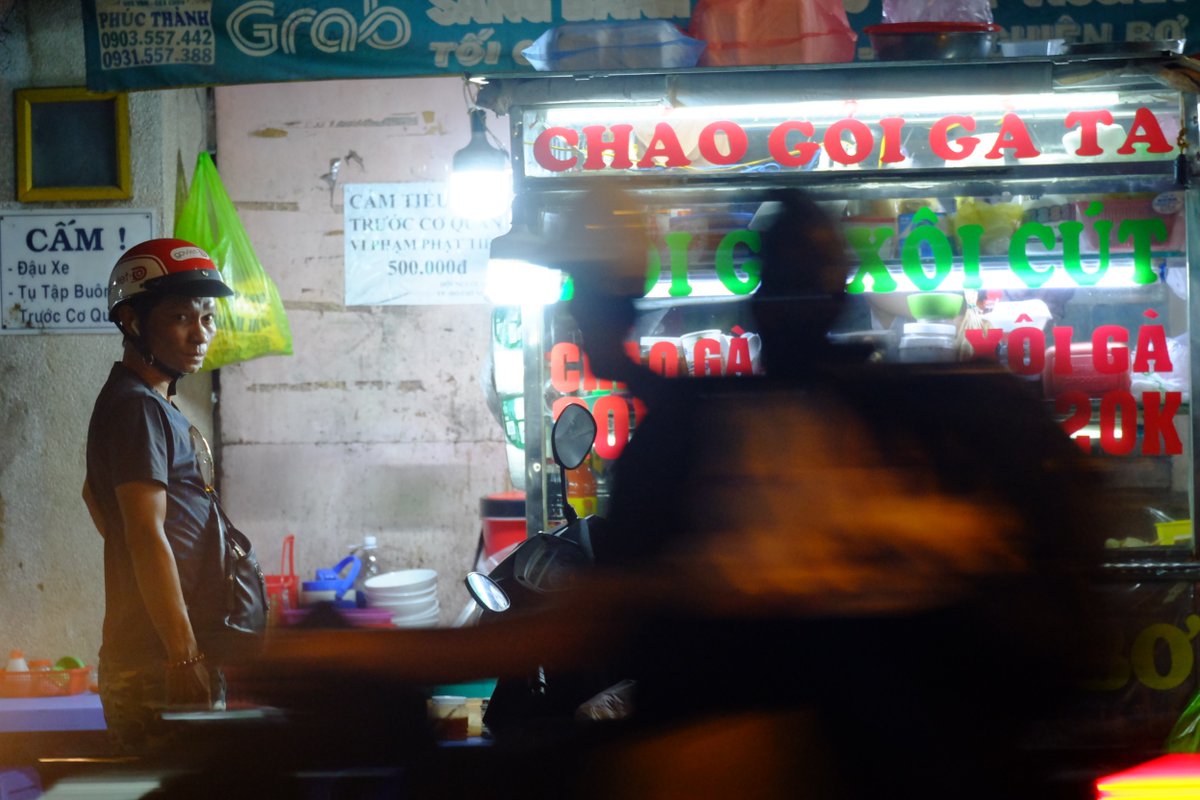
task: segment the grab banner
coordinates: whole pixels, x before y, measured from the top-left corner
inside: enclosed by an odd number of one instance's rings
[[[284,81],[391,77],[533,70],[520,53],[548,29],[567,23],[662,19],[687,29],[695,0],[352,0],[82,0],[88,86],[93,92]],[[1191,0],[1164,0],[1114,3],[1110,0],[996,0],[992,17],[1002,28],[1001,38],[1020,40],[1059,38],[1080,42],[1140,42],[1191,39],[1193,50],[1200,41],[1200,19]],[[882,0],[843,0],[851,26],[858,32],[858,61],[872,57],[864,28],[882,21]]]

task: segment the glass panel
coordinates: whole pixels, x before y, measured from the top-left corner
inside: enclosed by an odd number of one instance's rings
[[[848,277],[849,303],[831,336],[840,342],[869,342],[877,362],[984,361],[998,363],[1028,384],[1082,448],[1103,456],[1124,537],[1108,543],[1122,555],[1191,547],[1191,526],[1188,520],[1191,473],[1187,258],[1182,193],[1130,195],[954,196],[827,202],[824,208],[843,221],[855,264]],[[750,193],[723,203],[672,203],[660,192],[645,208],[652,237],[647,260],[649,290],[625,345],[631,356],[658,373],[677,378],[699,375],[749,376],[760,372],[761,343],[747,299],[757,286],[759,200]],[[546,308],[542,412],[549,421],[569,402],[582,402],[596,415],[599,427],[591,459],[573,479],[605,511],[609,468],[637,427],[644,408],[620,386],[595,378],[566,303]],[[548,484],[545,496],[552,505],[560,489]],[[550,484],[557,480],[557,470],[543,471]],[[550,508],[550,519],[561,517],[561,509]]]

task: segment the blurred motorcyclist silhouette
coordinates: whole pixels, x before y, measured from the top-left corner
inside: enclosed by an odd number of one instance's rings
[[[1012,377],[989,367],[866,366],[862,353],[830,345],[826,334],[842,307],[849,263],[837,225],[805,194],[790,189],[771,196],[761,246],[761,284],[752,299],[766,370],[765,377],[664,380],[619,354],[639,289],[584,264],[573,273],[576,290],[571,306],[595,373],[645,392],[650,411],[615,466],[608,534],[596,560],[628,580],[661,589],[639,612],[644,623],[626,648],[626,675],[637,679],[636,715],[643,725],[673,724],[672,733],[621,750],[615,775],[647,792],[692,781],[710,791],[723,784],[740,796],[794,797],[797,784],[825,787],[814,796],[878,798],[911,789],[933,797],[1026,797],[1046,787],[1024,745],[1038,716],[1070,697],[1092,651],[1082,575],[1097,557],[1095,478],[1039,401]],[[627,229],[631,199],[598,196],[590,213]],[[705,756],[685,762],[663,756],[694,747]],[[738,783],[750,775],[765,776],[752,792]]]

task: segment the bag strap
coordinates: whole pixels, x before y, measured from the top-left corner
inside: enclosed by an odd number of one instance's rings
[[[227,518],[215,489],[211,488],[207,491],[210,496],[218,528],[218,563],[221,567],[222,575],[226,572],[229,543],[229,532]]]
[[[239,558],[245,557],[252,549],[248,542],[245,547],[239,539],[245,540],[244,535],[232,536],[230,532],[232,525],[220,502],[215,489],[210,489],[209,493],[212,499],[214,509],[216,513],[219,533],[219,550],[220,562],[223,566],[227,561],[228,552],[231,548]]]

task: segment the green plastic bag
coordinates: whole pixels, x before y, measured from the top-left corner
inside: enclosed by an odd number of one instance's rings
[[[1165,753],[1195,753],[1200,752],[1200,692],[1192,698],[1167,737],[1164,748]]]
[[[202,151],[197,159],[192,185],[182,209],[177,210],[174,237],[192,242],[208,252],[235,294],[227,298],[216,298],[217,333],[210,346],[202,370],[209,370],[267,355],[289,355],[293,353],[290,326],[276,286],[262,266],[208,153]]]

